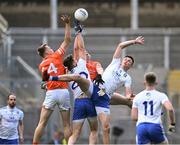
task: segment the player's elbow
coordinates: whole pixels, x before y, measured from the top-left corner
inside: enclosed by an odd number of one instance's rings
[[[133,121],[137,121],[138,119],[138,117],[132,114],[131,117],[131,118]]]
[[[119,49],[123,49],[124,45],[121,43],[119,43],[118,46]]]
[[[171,102],[169,101],[167,101],[163,104],[167,111],[172,112],[174,112],[174,109]]]
[[[131,118],[133,121],[137,121],[138,119],[138,114],[136,109],[132,108],[131,113]]]

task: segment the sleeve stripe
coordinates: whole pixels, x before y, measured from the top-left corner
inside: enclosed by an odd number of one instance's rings
[[[64,54],[64,49],[60,48],[58,50],[59,54]]]

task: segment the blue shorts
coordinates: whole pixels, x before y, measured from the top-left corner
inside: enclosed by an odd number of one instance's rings
[[[95,106],[96,107],[100,107],[109,109],[110,107],[109,108],[110,104],[110,99],[108,95],[106,94],[102,95],[104,96],[99,96],[98,93],[100,90],[100,88],[98,86],[94,85],[93,88],[93,92],[91,98]]]
[[[148,123],[140,123],[137,127],[136,131],[137,135],[137,144],[147,144],[149,143],[154,144],[158,144],[166,140],[166,135],[165,137],[164,131],[161,125],[160,124]]]
[[[97,116],[94,104],[93,104],[91,99],[89,98],[80,98],[75,99],[74,105],[73,120],[79,120],[91,117],[97,117]]]
[[[5,145],[9,144],[18,145],[19,144],[19,140],[17,139],[7,140],[9,139],[1,139],[0,137],[0,144],[7,144]]]

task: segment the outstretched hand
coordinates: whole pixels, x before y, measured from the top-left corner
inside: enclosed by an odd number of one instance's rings
[[[103,84],[104,82],[101,75],[99,73],[94,80],[95,81],[93,81],[95,85],[99,86],[99,84]]]
[[[135,39],[135,44],[144,44],[144,37],[142,36],[140,36]]]
[[[63,22],[68,24],[69,22],[70,24],[70,16],[66,15],[62,15],[61,18],[61,19]]]

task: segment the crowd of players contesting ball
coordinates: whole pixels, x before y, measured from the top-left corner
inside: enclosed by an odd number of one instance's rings
[[[54,52],[48,44],[43,44],[37,48],[37,52],[43,59],[39,66],[39,69],[42,74],[42,80],[46,82],[45,86],[46,88],[46,95],[41,110],[40,119],[34,133],[33,141],[33,145],[40,144],[40,140],[49,118],[57,104],[62,118],[64,130],[64,137],[69,145],[75,144],[80,134],[85,119],[87,119],[90,127],[89,144],[97,144],[97,138],[98,124],[102,129],[103,135],[102,133],[103,144],[110,144],[110,109],[109,105],[127,105],[132,109],[131,116],[133,120],[137,121],[136,129],[137,139],[136,138],[137,144],[168,144],[161,121],[161,117],[162,107],[164,106],[169,115],[169,131],[174,132],[175,130],[175,116],[173,106],[166,95],[156,90],[156,76],[154,72],[149,72],[144,75],[144,81],[145,89],[134,97],[131,87],[132,83],[131,76],[126,72],[134,65],[134,58],[128,55],[121,59],[121,50],[131,45],[144,45],[144,37],[140,36],[134,39],[119,43],[116,48],[111,62],[105,70],[104,70],[99,62],[91,60],[90,55],[85,48],[85,46],[82,34],[83,28],[81,24],[78,20],[74,20],[75,37],[74,42],[73,54],[68,55],[64,58],[65,53],[69,47],[71,42],[71,34],[70,17],[66,15],[62,15],[61,18],[65,25],[65,33],[64,40],[58,49]],[[68,85],[72,92],[74,99],[74,104],[72,126],[70,122],[70,95],[68,89]],[[0,130],[1,128],[5,129],[3,123],[5,119],[4,116],[3,109],[0,109]],[[11,140],[11,138],[4,138],[3,134],[0,132],[0,142],[2,145],[4,140]],[[116,92],[119,87],[124,87],[124,96]],[[18,131],[16,131],[16,142],[12,143],[18,144],[17,138],[18,136]],[[19,120],[22,120],[22,114]],[[9,108],[13,109],[14,106]],[[18,123],[16,123],[17,128]]]

